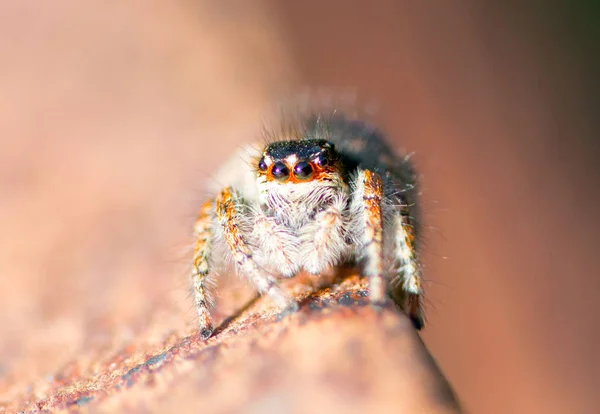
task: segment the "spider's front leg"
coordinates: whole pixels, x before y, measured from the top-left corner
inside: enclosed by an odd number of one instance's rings
[[[228,187],[221,191],[216,200],[216,217],[223,230],[224,238],[228,248],[231,253],[239,272],[250,280],[261,294],[267,294],[279,307],[288,311],[293,311],[297,310],[298,306],[296,302],[282,291],[275,278],[259,266],[253,257],[246,233],[250,233],[251,230],[246,228],[243,224],[243,210],[245,206],[242,199],[234,189]]]
[[[386,283],[383,273],[383,217],[381,205],[383,198],[383,186],[381,178],[377,173],[367,170],[363,170],[358,173],[355,184],[355,192],[353,202],[353,208],[358,220],[358,234],[361,239],[362,250],[359,254],[364,261],[363,273],[369,278],[370,300],[373,305],[384,305],[386,297]]]

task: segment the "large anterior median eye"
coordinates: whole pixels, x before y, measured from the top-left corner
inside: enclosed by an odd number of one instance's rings
[[[294,169],[294,173],[296,177],[300,180],[305,180],[310,179],[313,173],[313,169],[309,162],[304,161],[300,161],[295,165]]]
[[[289,174],[289,170],[288,168],[284,163],[280,162],[276,162],[273,166],[272,170],[272,174],[275,179],[279,181],[284,181],[288,178]]]

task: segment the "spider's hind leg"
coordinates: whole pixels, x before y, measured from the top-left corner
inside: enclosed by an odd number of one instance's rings
[[[396,276],[393,280],[392,287],[392,296],[396,302],[404,308],[416,329],[422,329],[424,325],[424,321],[421,306],[422,284],[421,271],[415,246],[415,221],[411,215],[411,206],[401,197],[399,197],[400,204],[397,208],[394,229],[394,250],[393,254],[394,258]]]
[[[407,313],[416,329],[421,329],[424,325],[421,308],[421,281],[420,268],[415,247],[415,229],[410,206],[402,197],[397,198],[401,205],[394,207],[393,215],[389,215],[386,207],[390,207],[385,197],[382,179],[377,173],[367,170],[363,170],[358,173],[355,183],[355,193],[352,202],[354,213],[358,219],[358,234],[361,240],[360,249],[357,255],[363,263],[363,273],[369,278],[370,300],[373,305],[379,306],[385,303],[389,279],[384,276],[384,225],[387,234],[387,223],[394,222],[389,230],[393,232],[391,240],[386,237],[386,242],[390,241],[393,249],[392,256],[395,264],[391,279],[391,296]],[[384,223],[384,207],[387,212],[386,216],[393,216],[389,222],[387,218]],[[399,282],[401,289],[394,289],[394,282]]]

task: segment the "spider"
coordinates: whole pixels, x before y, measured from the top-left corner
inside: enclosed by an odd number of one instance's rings
[[[315,275],[344,264],[358,265],[363,276],[368,277],[370,303],[378,308],[385,304],[387,290],[406,312],[417,329],[424,327],[420,303],[421,293],[421,270],[417,254],[418,228],[415,205],[416,191],[416,176],[408,157],[397,157],[386,142],[382,133],[367,123],[334,112],[326,115],[312,115],[303,117],[294,125],[267,138],[267,143],[252,156],[247,152],[236,155],[219,175],[227,184],[214,192],[215,196],[202,205],[194,227],[195,242],[191,280],[194,300],[198,315],[200,336],[204,339],[211,337],[214,327],[209,311],[210,304],[207,283],[214,270],[217,258],[225,258],[233,262],[238,273],[249,280],[261,294],[267,294],[283,311],[295,312],[299,305],[281,289],[277,277],[292,277],[302,270]]]

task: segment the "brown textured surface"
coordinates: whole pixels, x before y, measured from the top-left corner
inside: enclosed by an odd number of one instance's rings
[[[363,412],[368,409],[377,412],[419,412],[428,413],[457,412],[457,406],[451,391],[415,333],[409,320],[392,307],[376,313],[368,304],[367,281],[351,276],[332,287],[314,290],[308,280],[296,280],[288,285],[301,304],[300,311],[291,316],[282,315],[265,299],[250,301],[235,314],[223,321],[212,338],[203,343],[197,335],[182,336],[176,333],[151,346],[138,337],[123,348],[109,351],[88,361],[73,359],[73,366],[62,369],[30,392],[20,396],[3,408],[11,412],[21,410],[28,412],[66,409],[90,405],[93,410],[123,412],[174,412],[197,410],[209,412]]]

